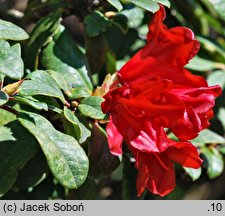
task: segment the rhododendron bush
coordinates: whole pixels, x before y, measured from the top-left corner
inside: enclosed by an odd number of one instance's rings
[[[135,0],[82,0],[15,1],[11,5],[7,0],[0,4],[0,153],[1,157],[0,170],[0,198],[5,199],[163,199],[216,199],[225,198],[225,191],[222,183],[225,179],[224,168],[225,140],[225,98],[224,94],[225,82],[225,5],[223,1]]]

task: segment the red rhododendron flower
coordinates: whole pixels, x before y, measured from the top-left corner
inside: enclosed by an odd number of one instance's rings
[[[201,166],[202,162],[195,147],[191,143],[187,142],[176,142],[169,140],[169,144],[165,150],[159,153],[151,152],[153,153],[146,153],[133,149],[133,153],[135,157],[136,161],[136,166],[139,171],[137,179],[137,189],[139,197],[143,193],[146,188],[153,193],[163,196],[169,193],[174,189],[175,185],[175,175],[173,162],[176,162],[180,164],[185,167],[195,168],[199,168]]]
[[[213,117],[213,113],[212,109],[215,102],[215,97],[221,94],[221,88],[218,86],[209,87],[203,77],[194,75],[184,68],[188,61],[195,56],[199,49],[199,44],[191,30],[183,27],[179,27],[168,29],[163,23],[165,16],[165,9],[161,6],[159,11],[155,15],[149,27],[149,31],[146,46],[127,62],[118,73],[119,80],[121,85],[109,91],[104,97],[105,101],[102,104],[102,109],[104,113],[110,113],[109,122],[107,126],[108,141],[111,152],[116,155],[122,154],[122,141],[125,140],[133,154],[136,160],[136,166],[139,171],[137,182],[137,187],[139,196],[143,191],[145,187],[152,192],[163,196],[171,191],[175,185],[173,162],[177,162],[184,166],[196,168],[201,167],[201,160],[195,147],[190,143],[185,141],[195,138],[199,132],[209,126],[209,120]],[[176,142],[169,140],[164,128],[169,128],[182,142]]]

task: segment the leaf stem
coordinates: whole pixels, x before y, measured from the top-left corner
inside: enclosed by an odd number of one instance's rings
[[[4,106],[0,106],[0,108],[5,110],[15,115],[18,115],[18,111],[17,111],[11,107],[7,105],[2,105]]]

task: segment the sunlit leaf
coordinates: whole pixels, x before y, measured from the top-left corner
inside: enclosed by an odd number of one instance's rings
[[[201,168],[196,169],[184,167],[184,169],[194,182],[195,181],[201,176],[202,170]]]
[[[76,133],[76,137],[79,142],[80,143],[84,143],[87,139],[87,138],[91,136],[91,134],[90,130],[87,129],[84,124],[83,125],[72,111],[65,107],[64,110],[64,114],[67,119],[72,123],[75,129]]]
[[[223,158],[219,152],[219,150],[215,148],[211,148],[203,147],[201,150],[201,154],[202,152],[205,156],[207,160],[207,173],[210,179],[213,179],[217,177],[222,174],[224,167],[224,165]]]
[[[15,47],[10,47],[9,43],[3,40],[0,40],[0,73],[5,75],[13,79],[21,79],[24,73],[24,65],[20,55],[19,56],[18,52],[15,52]]]
[[[62,27],[58,33],[44,50],[42,57],[42,63],[45,68],[52,70],[60,74],[66,82],[69,89],[74,88],[80,88],[78,87],[86,88],[88,91],[92,91],[92,84],[88,74],[86,58],[73,39],[67,31]]]
[[[107,0],[109,3],[119,11],[120,11],[124,8],[123,7],[119,0]]]
[[[194,144],[198,145],[214,143],[221,144],[225,143],[225,138],[221,136],[210,130],[206,129],[200,132],[198,137],[190,141]]]
[[[39,115],[34,113],[27,112],[23,113],[19,116],[19,120],[24,127],[35,136],[39,143],[44,153],[48,163],[49,167],[53,174],[60,183],[64,186],[68,188],[77,188],[84,183],[87,176],[88,170],[88,159],[84,151],[73,137],[70,136],[56,130],[48,120],[43,117]]]
[[[102,103],[104,99],[100,97],[94,96],[89,96],[91,97],[84,98],[79,105],[78,108],[82,115],[95,119],[103,119],[105,116],[101,109],[101,103]]]
[[[0,91],[0,106],[6,104],[8,102],[9,98],[9,96],[4,92]]]
[[[24,81],[22,85],[20,86],[19,93],[22,95],[27,96],[42,95],[56,97],[60,99],[64,104],[65,100],[65,99],[62,93],[55,80],[45,71],[38,70],[33,72],[29,75],[30,80],[28,80]]]
[[[11,40],[17,41],[24,40],[29,38],[28,34],[22,29],[14,24],[10,22],[6,21],[0,19],[0,39]]]

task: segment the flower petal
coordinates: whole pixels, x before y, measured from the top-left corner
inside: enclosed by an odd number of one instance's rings
[[[110,116],[109,121],[106,128],[107,134],[108,143],[110,150],[110,151],[112,154],[117,156],[122,154],[122,145],[123,137],[119,132],[117,128],[114,124],[112,120],[112,116]]]
[[[172,191],[175,187],[175,177],[174,168],[172,162],[166,157],[162,154],[153,153],[151,154],[137,153],[137,155],[136,159],[138,162],[138,167],[137,167],[139,171],[137,179],[137,189],[139,197],[143,192],[146,187],[151,193],[158,194],[161,196],[164,196]]]
[[[155,14],[149,26],[149,32],[147,38],[147,45],[143,48],[125,64],[122,68],[118,73],[122,82],[129,84],[150,79],[152,77],[160,77],[166,79],[168,79],[180,84],[192,86],[206,86],[206,82],[203,78],[199,76],[193,75],[182,67],[187,64],[189,60],[195,56],[198,51],[200,47],[199,42],[194,39],[194,34],[190,29],[183,27],[177,27],[169,29],[162,23],[165,17],[165,11],[162,5],[160,10]]]
[[[202,159],[199,156],[199,154],[195,146],[188,142],[177,142],[171,141],[169,148],[165,151],[166,156],[171,160],[180,164],[185,167],[196,168],[196,169],[200,167],[202,163]]]

